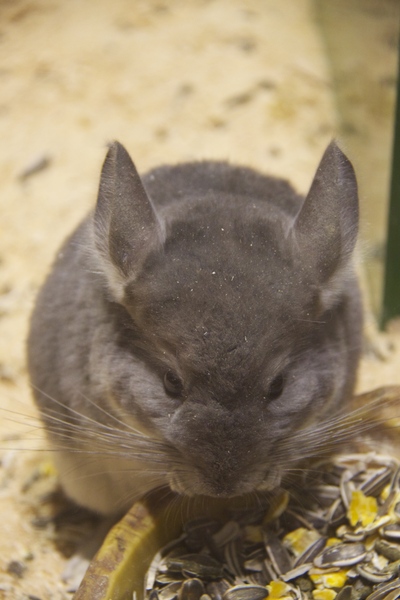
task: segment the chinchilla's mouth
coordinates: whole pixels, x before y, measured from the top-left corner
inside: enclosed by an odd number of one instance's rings
[[[198,475],[192,471],[183,475],[177,472],[172,472],[169,478],[169,485],[172,491],[185,496],[192,497],[200,495],[218,498],[231,498],[240,496],[254,492],[270,492],[280,487],[282,475],[279,469],[271,469],[261,481],[257,480],[243,480],[237,479],[233,482],[229,484],[229,479],[219,478],[219,482],[212,482],[204,480]]]

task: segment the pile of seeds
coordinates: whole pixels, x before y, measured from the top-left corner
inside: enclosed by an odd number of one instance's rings
[[[400,468],[397,459],[372,453],[341,456],[332,461],[320,464],[311,478],[305,481],[297,499],[285,492],[277,496],[268,508],[234,512],[225,524],[206,518],[198,518],[186,524],[180,537],[169,544],[154,557],[145,581],[145,597],[149,600],[262,600],[267,597],[272,600],[394,600],[400,597]]]

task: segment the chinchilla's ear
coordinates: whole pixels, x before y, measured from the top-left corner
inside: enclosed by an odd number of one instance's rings
[[[340,294],[346,282],[346,277],[357,238],[359,218],[357,184],[354,171],[350,162],[333,140],[327,148],[318,167],[309,192],[295,221],[292,230],[295,240],[295,247],[300,254],[304,265],[321,287],[321,295],[324,306],[328,308]]]
[[[163,228],[158,218],[152,203],[145,190],[134,164],[125,148],[119,142],[114,142],[110,146],[102,168],[98,197],[94,217],[94,235],[96,248],[104,262],[104,271],[115,294],[121,296],[125,282],[134,279],[138,272],[142,263],[151,251],[162,245],[163,237]]]

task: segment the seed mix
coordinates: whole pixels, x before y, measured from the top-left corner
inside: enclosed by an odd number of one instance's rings
[[[281,491],[267,507],[233,512],[224,524],[206,517],[200,517],[185,524],[181,535],[156,554],[146,575],[145,588],[145,600],[265,600],[367,600],[396,600],[400,594],[400,464],[395,458],[373,453],[340,456],[313,469],[309,480],[304,480],[302,496]]]

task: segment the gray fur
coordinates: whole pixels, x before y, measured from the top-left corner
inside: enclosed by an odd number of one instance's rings
[[[314,433],[340,409],[352,393],[361,344],[361,302],[351,262],[358,229],[357,185],[351,164],[333,141],[327,148],[305,201],[287,182],[222,162],[201,162],[156,168],[140,179],[127,151],[118,143],[112,144],[103,167],[97,206],[63,246],[38,297],[28,343],[28,362],[34,394],[51,441],[65,492],[77,502],[102,513],[118,513],[155,486],[169,486],[178,493],[224,497],[272,489],[303,459],[318,454],[323,444]],[[331,436],[324,426],[326,442],[332,443]]]

